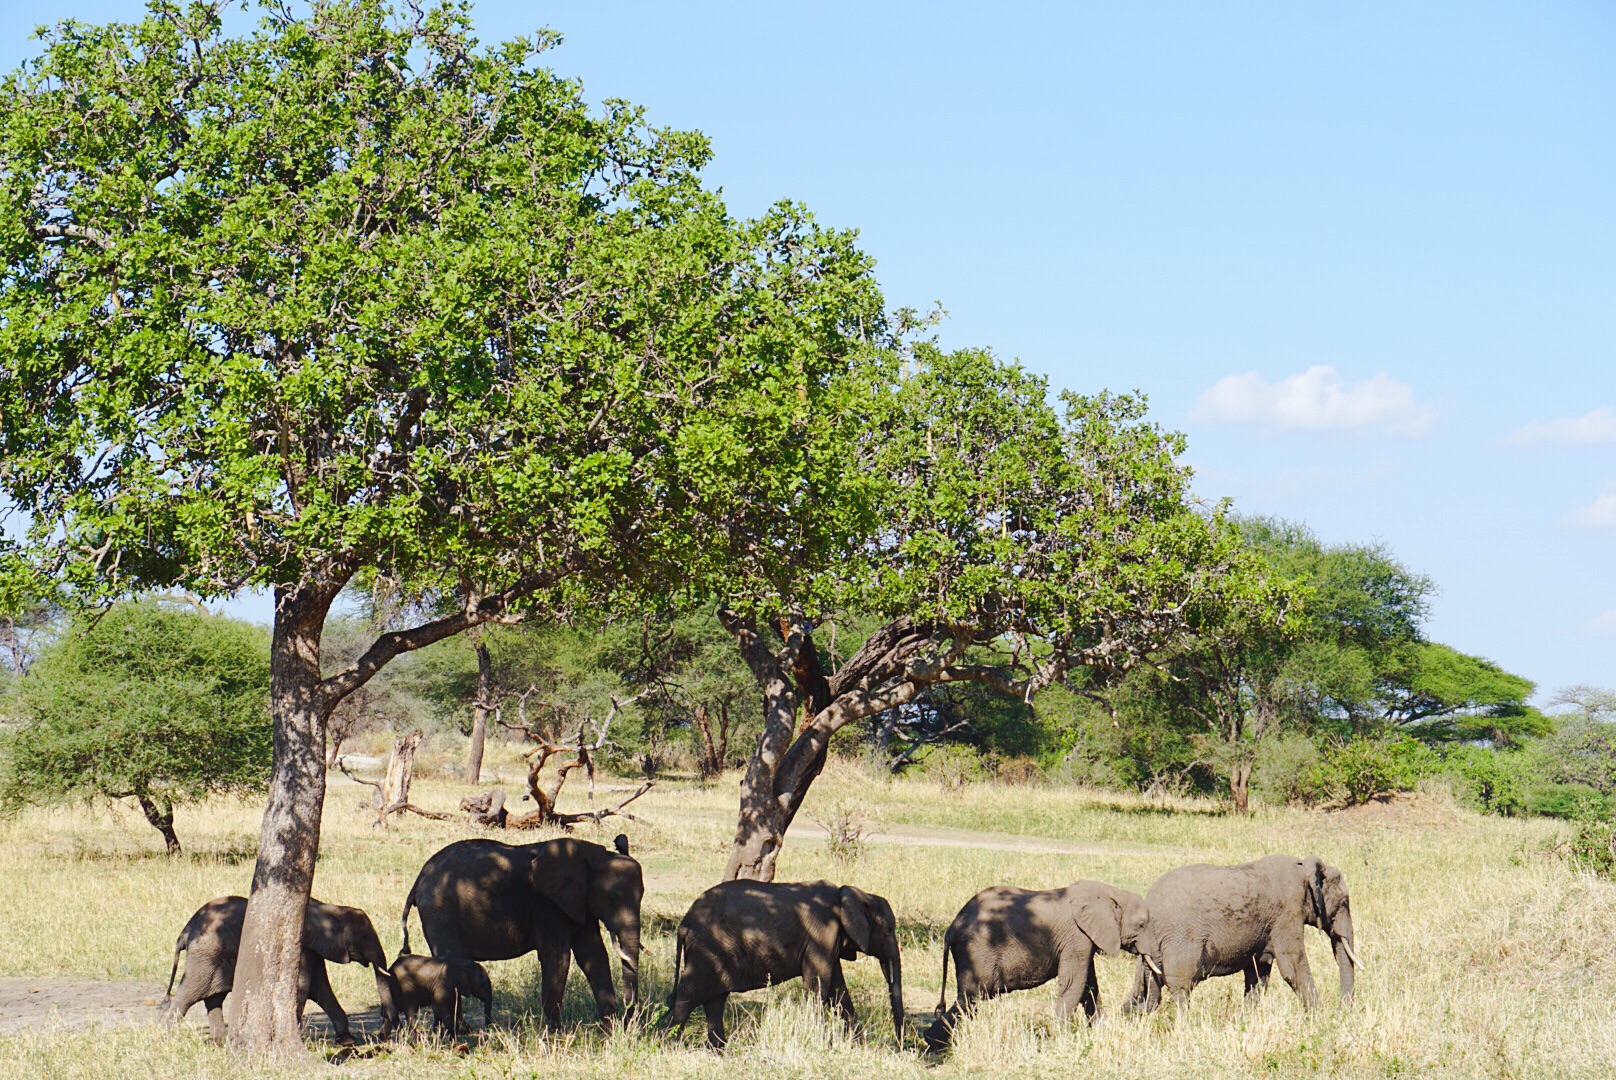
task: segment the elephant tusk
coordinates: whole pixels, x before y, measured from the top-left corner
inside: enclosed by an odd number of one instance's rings
[[[1141,954],[1142,959],[1158,978],[1165,978],[1161,968],[1153,958],[1147,954]]]
[[[626,964],[632,964],[634,962],[620,942],[617,942],[614,938],[614,945],[621,961]]]
[[[1364,966],[1355,953],[1350,943],[1344,937],[1341,941],[1342,946],[1355,969],[1363,969]]]

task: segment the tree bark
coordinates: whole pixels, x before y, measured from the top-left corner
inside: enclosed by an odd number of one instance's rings
[[[271,654],[270,692],[273,721],[273,771],[228,1011],[228,1042],[234,1050],[291,1060],[305,1056],[298,1021],[298,989],[305,912],[312,888],[325,790],[324,750],[326,721],[334,701],[322,685],[319,649],[321,632],[335,589],[278,588]]]
[[[469,755],[465,779],[468,784],[479,784],[486,737],[491,689],[491,658],[485,641],[478,641],[476,645],[478,668],[476,698],[473,704],[473,722]]]
[[[161,833],[165,841],[167,854],[174,856],[181,854],[181,847],[173,827],[173,809],[172,802],[166,799],[156,799],[145,794],[139,794],[136,798],[148,822]]]
[[[1231,795],[1235,811],[1241,815],[1249,814],[1249,787],[1252,765],[1250,761],[1243,758],[1232,763],[1230,770],[1230,779]]]

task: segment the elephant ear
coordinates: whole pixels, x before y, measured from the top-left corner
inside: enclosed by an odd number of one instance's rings
[[[350,962],[349,935],[341,908],[311,899],[305,911],[304,936],[304,948],[333,963],[345,964]]]
[[[1080,930],[1105,954],[1114,955],[1121,950],[1121,911],[1115,900],[1107,895],[1091,890],[1082,890],[1072,898],[1073,916]]]
[[[541,852],[535,856],[530,873],[530,883],[535,891],[557,905],[568,919],[581,925],[590,922],[587,904],[589,869],[582,859]]]
[[[1318,856],[1307,856],[1301,860],[1300,864],[1307,896],[1307,900],[1315,925],[1321,928],[1328,928],[1324,894],[1325,876],[1325,865]]]
[[[839,912],[844,931],[856,946],[859,951],[867,955],[876,955],[873,945],[871,921],[869,915],[870,895],[852,886],[843,886],[839,893]]]

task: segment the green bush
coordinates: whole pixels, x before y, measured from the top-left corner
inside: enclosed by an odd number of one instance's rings
[[[1576,826],[1560,850],[1574,867],[1594,873],[1598,877],[1616,881],[1616,825],[1609,822],[1585,822]]]
[[[1532,792],[1528,809],[1529,813],[1540,816],[1587,822],[1605,820],[1612,816],[1612,800],[1589,785],[1578,783],[1549,783],[1539,787]]]
[[[1529,812],[1533,791],[1541,785],[1531,760],[1521,753],[1474,746],[1458,746],[1450,749],[1444,756],[1440,771],[1454,789],[1456,794],[1483,812],[1509,816],[1522,816]]]
[[[1288,734],[1264,742],[1258,752],[1252,779],[1253,788],[1268,800],[1296,805],[1314,805],[1335,797],[1336,788],[1323,756],[1312,739],[1300,734]]]
[[[1380,795],[1414,788],[1420,780],[1434,771],[1436,760],[1429,748],[1416,740],[1405,736],[1386,739],[1355,739],[1330,750],[1325,759],[1325,771],[1348,806],[1362,804]]]

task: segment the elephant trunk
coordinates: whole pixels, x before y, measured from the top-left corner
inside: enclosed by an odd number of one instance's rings
[[[901,1048],[903,1036],[904,1010],[902,986],[901,959],[897,945],[894,940],[890,955],[881,959],[881,967],[888,984],[890,1002],[896,1040]]]
[[[1351,1000],[1354,990],[1356,970],[1361,966],[1354,949],[1353,928],[1350,917],[1335,919],[1330,935],[1333,950],[1340,974],[1340,996],[1343,1001]]]
[[[641,949],[639,917],[636,911],[624,916],[617,926],[610,928],[621,964],[625,1010],[631,1009],[636,1005],[639,995],[638,969]]]
[[[381,1038],[388,1038],[398,1024],[400,1015],[398,1010],[396,984],[389,970],[385,966],[375,965],[373,969],[380,1002],[380,1011],[382,1019]]]

